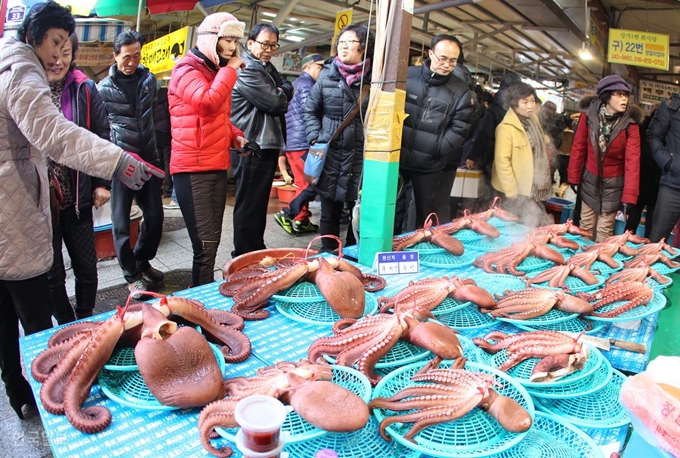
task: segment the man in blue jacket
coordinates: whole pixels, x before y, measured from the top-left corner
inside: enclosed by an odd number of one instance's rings
[[[294,182],[297,187],[295,196],[289,205],[274,215],[275,220],[287,233],[294,235],[318,231],[318,226],[310,222],[309,218],[311,214],[308,209],[308,203],[316,197],[316,189],[303,180],[304,158],[310,146],[307,141],[303,113],[308,94],[315,83],[324,65],[324,60],[322,54],[312,54],[305,57],[302,61],[302,74],[293,82],[294,94],[286,114],[286,123],[287,135],[285,153],[294,176]]]
[[[458,58],[462,51],[455,37],[443,34],[433,37],[430,47],[429,57],[422,66],[410,66],[407,74],[405,111],[408,115],[404,122],[400,163],[400,171],[406,182],[411,181],[413,185],[416,213],[416,224],[419,228],[430,213],[437,213],[442,221],[449,220],[449,205],[442,205],[438,208],[437,202],[448,202],[451,188],[441,184],[446,181],[444,173],[455,173],[455,170],[447,172],[445,168],[447,161],[462,147],[471,127],[474,106],[471,92],[465,83],[453,74]],[[402,225],[397,221],[395,226],[398,230]]]
[[[656,207],[664,210],[654,212],[652,227],[650,238],[652,242],[657,242],[662,238],[668,238],[673,228],[680,217],[680,159],[673,156],[680,154],[680,94],[675,93],[669,100],[662,103],[657,110],[647,132],[648,142],[654,158],[656,162],[662,170],[662,177],[660,183]],[[676,233],[675,238],[680,236]]]

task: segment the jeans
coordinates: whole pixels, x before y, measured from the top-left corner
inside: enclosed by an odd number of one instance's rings
[[[657,201],[657,207],[662,211],[655,211],[652,224],[652,231],[650,235],[650,240],[657,243],[662,238],[668,239],[680,216],[680,190],[671,188],[667,186],[661,185],[659,189]],[[680,234],[675,234],[675,238],[680,237]]]

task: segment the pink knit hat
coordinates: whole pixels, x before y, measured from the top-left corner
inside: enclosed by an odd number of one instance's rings
[[[225,36],[239,38],[243,38],[246,23],[238,21],[232,14],[221,12],[209,15],[203,20],[198,29],[196,46],[198,50],[211,60],[215,65],[219,67],[219,58],[216,51],[218,38]]]

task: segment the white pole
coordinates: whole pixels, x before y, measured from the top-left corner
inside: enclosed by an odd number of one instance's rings
[[[139,0],[138,5],[138,10],[136,27],[136,31],[142,33],[140,32],[141,22],[141,16],[143,1],[145,0]]]

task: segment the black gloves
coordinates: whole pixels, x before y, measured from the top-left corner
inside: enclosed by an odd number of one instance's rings
[[[145,182],[149,180],[152,175],[162,179],[166,174],[160,169],[144,161],[136,154],[128,152],[124,152],[120,158],[113,176],[134,191],[141,189]]]

